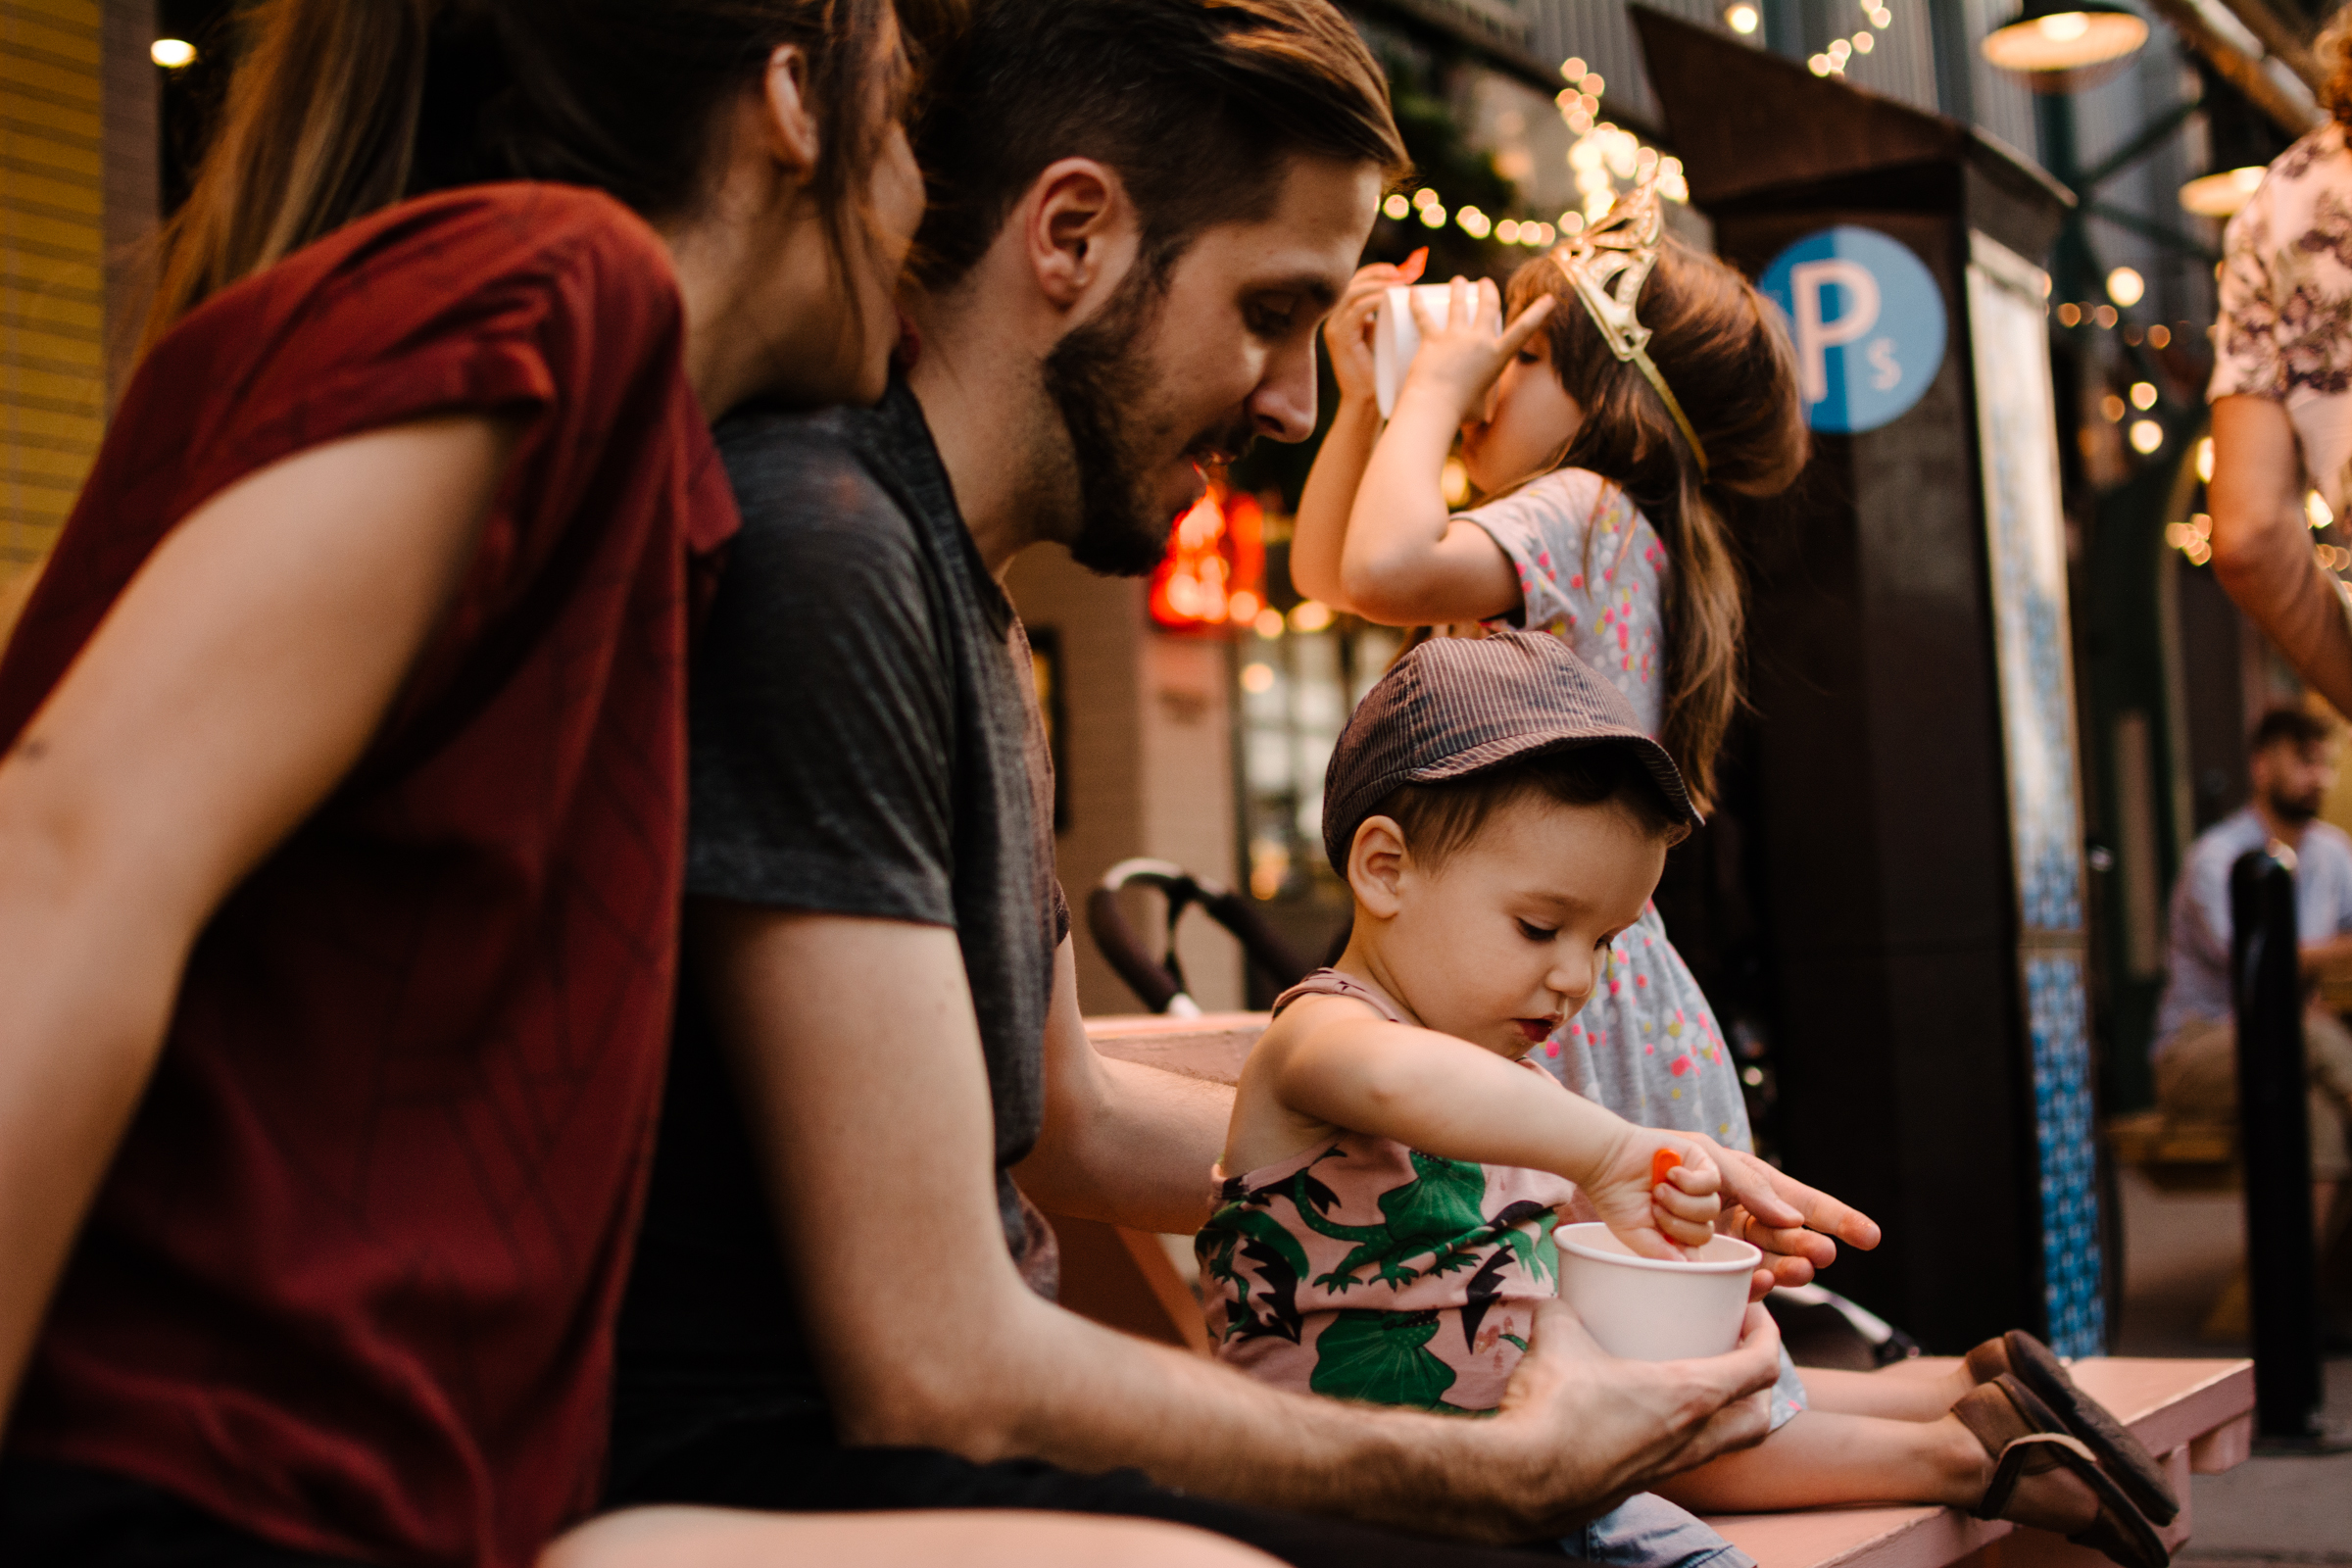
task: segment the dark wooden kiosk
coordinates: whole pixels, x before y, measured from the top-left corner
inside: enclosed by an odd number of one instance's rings
[[[2063,536],[2041,258],[2072,197],[2044,174],[1967,126],[1867,93],[1655,12],[1635,10],[1666,128],[1722,257],[1757,276],[1791,243],[1834,225],[1859,225],[1906,246],[1931,273],[1947,322],[1942,362],[1908,412],[1857,434],[1817,432],[1808,472],[1776,514],[1750,519],[1750,701],[1720,819],[1662,906],[1713,998],[1768,1033],[1779,1083],[1778,1144],[1790,1170],[1861,1204],[1887,1228],[1876,1254],[1847,1254],[1827,1282],[1947,1352],[2014,1325],[2034,1325],[2070,1355],[2104,1348],[2106,1297],[2090,1070],[2082,850]]]

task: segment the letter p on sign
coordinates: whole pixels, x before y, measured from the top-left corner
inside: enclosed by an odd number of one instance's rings
[[[1875,275],[1859,262],[1838,258],[1798,263],[1791,268],[1789,277],[1793,303],[1794,341],[1799,360],[1804,401],[1811,405],[1828,397],[1827,349],[1855,343],[1877,323],[1881,311],[1881,292]],[[1842,288],[1846,295],[1833,318],[1825,319],[1825,292]]]
[[[1854,434],[1888,423],[1916,404],[1939,374],[1945,346],[1946,318],[1941,290],[1928,269],[1908,247],[1876,229],[1847,224],[1818,231],[1790,245],[1765,270],[1760,287],[1779,309],[1793,343],[1808,424],[1816,430]]]

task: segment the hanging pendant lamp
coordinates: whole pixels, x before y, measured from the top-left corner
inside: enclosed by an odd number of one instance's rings
[[[2118,5],[2073,0],[2030,0],[2015,18],[1986,35],[1980,47],[1985,59],[1995,67],[2018,75],[2037,92],[2071,92],[2105,78],[2146,43],[2150,28],[2141,17]]]

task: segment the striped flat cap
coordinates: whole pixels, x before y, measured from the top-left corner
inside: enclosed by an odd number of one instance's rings
[[[1533,755],[1603,743],[1632,747],[1678,815],[1694,827],[1701,822],[1672,757],[1641,728],[1629,702],[1610,682],[1550,634],[1509,631],[1483,638],[1433,637],[1401,658],[1366,695],[1338,740],[1326,773],[1322,828],[1327,856],[1343,876],[1355,830],[1400,786],[1460,779]]]

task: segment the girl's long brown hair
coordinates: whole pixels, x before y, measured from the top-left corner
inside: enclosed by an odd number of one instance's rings
[[[2352,9],[2339,11],[2326,23],[2311,48],[2326,74],[2317,98],[2338,122],[2352,126]]]
[[[544,179],[599,187],[653,220],[690,212],[703,195],[713,128],[727,97],[756,80],[775,47],[796,43],[805,51],[821,150],[812,187],[837,260],[846,259],[864,176],[878,153],[885,125],[871,113],[876,71],[903,71],[903,56],[881,49],[892,0],[256,0],[237,16],[232,34],[246,45],[188,200],[162,231],[160,274],[142,349],[211,295],[355,220],[412,195],[491,179]]]
[[[1758,292],[1730,266],[1669,238],[1638,301],[1638,318],[1652,331],[1646,350],[1690,418],[1709,461],[1706,480],[1659,396],[1636,367],[1616,358],[1553,256],[1524,264],[1511,277],[1506,295],[1512,316],[1547,292],[1558,298],[1545,329],[1553,368],[1585,417],[1552,466],[1591,470],[1620,487],[1662,536],[1672,564],[1664,609],[1667,681],[1661,740],[1682,770],[1695,805],[1711,810],[1718,754],[1740,698],[1740,653],[1744,620],[1743,587],[1725,517],[1711,490],[1757,498],[1784,490],[1802,469],[1809,452],[1792,348]]]

